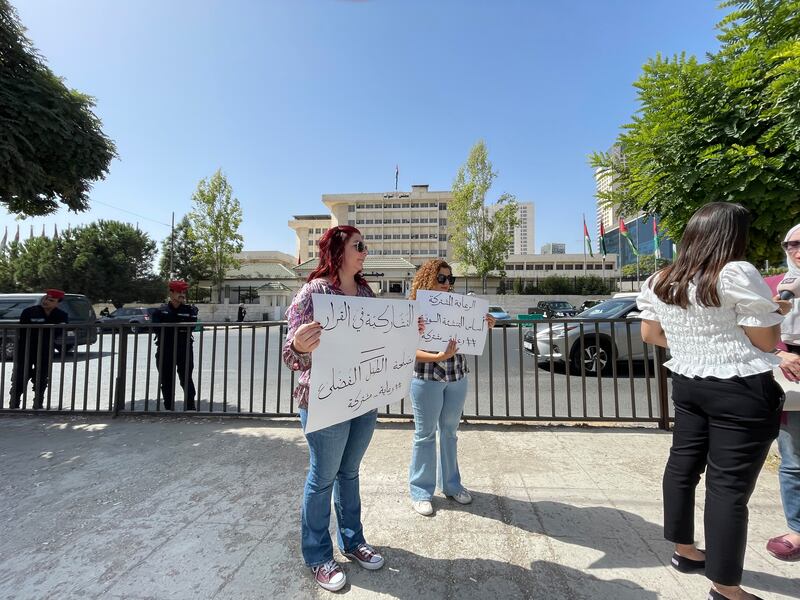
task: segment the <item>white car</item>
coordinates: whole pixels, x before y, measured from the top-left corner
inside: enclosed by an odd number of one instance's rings
[[[533,329],[526,332],[523,342],[524,350],[537,357],[537,362],[569,362],[570,373],[578,375],[585,369],[585,374],[608,373],[612,371],[612,357],[616,356],[617,361],[644,360],[644,345],[641,339],[641,324],[635,294],[624,297],[616,297],[602,302],[573,317],[537,327],[535,336]],[[649,358],[654,358],[654,350],[649,348]],[[618,322],[608,322],[609,319],[622,319]],[[581,345],[581,330],[583,334],[583,342]],[[630,331],[630,346],[627,340]]]

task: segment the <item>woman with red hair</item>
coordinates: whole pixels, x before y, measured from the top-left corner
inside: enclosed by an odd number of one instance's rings
[[[304,561],[311,569],[318,584],[326,590],[337,591],[345,585],[346,577],[340,565],[334,560],[332,541],[329,533],[331,498],[333,493],[337,520],[337,540],[343,555],[371,571],[383,567],[384,559],[379,552],[365,541],[361,519],[361,507],[359,487],[359,469],[362,458],[371,440],[376,423],[377,411],[373,410],[349,420],[305,435],[309,448],[310,464],[305,486],[302,506],[301,543]],[[368,249],[358,229],[350,226],[337,226],[327,231],[319,241],[319,265],[309,275],[307,281],[287,311],[288,333],[283,349],[283,360],[292,370],[301,371],[298,385],[293,394],[298,404],[301,423],[304,430],[306,426],[312,351],[320,344],[321,325],[314,321],[312,294],[331,294],[366,297],[375,297],[373,292],[361,274]]]

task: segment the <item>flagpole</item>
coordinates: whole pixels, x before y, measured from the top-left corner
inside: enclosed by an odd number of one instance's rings
[[[585,214],[583,214],[584,235],[583,246],[583,264],[584,278],[586,275],[586,270],[587,265],[586,256],[586,249],[587,243],[585,234],[586,230],[585,218]]]
[[[638,250],[640,245],[639,236],[639,231],[641,222],[638,217],[636,221],[637,229],[637,235],[636,244],[637,252],[636,256],[637,274],[637,292],[640,288],[640,261],[639,254]]]

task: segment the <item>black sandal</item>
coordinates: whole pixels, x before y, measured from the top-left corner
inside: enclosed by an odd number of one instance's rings
[[[713,588],[709,590],[709,594],[706,600],[729,600],[728,598]],[[753,595],[754,600],[763,600],[762,598],[757,596]],[[693,562],[698,562],[697,560]]]

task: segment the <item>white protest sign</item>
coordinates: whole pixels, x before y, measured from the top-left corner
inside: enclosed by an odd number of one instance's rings
[[[421,337],[420,349],[437,353],[446,349],[450,339],[455,339],[460,353],[478,355],[482,354],[488,329],[485,319],[488,309],[488,301],[480,298],[450,293],[418,290],[416,295],[420,313],[425,323],[425,330]]]
[[[312,294],[315,320],[322,325],[321,344],[313,351],[309,393],[308,415],[305,432],[309,433],[353,418],[376,408],[392,404],[407,396],[409,392],[419,340],[417,303],[409,300],[389,300],[338,295]]]

